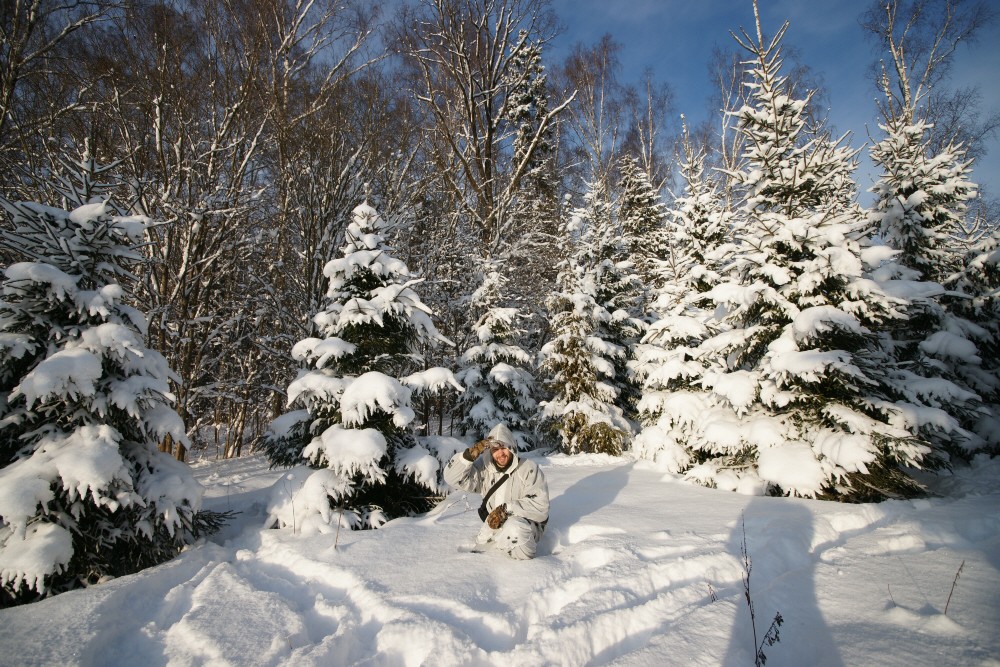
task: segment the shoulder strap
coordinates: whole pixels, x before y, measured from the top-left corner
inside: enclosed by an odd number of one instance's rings
[[[508,478],[510,473],[504,473],[492,486],[483,497],[482,503],[479,509],[479,514],[482,520],[485,520],[486,516],[488,516],[487,503],[489,499]]]
[[[509,473],[504,473],[497,481],[487,492],[483,499],[484,506],[488,500],[497,490],[509,477]]]

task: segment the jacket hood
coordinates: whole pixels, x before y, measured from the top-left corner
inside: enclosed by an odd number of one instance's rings
[[[513,452],[516,452],[517,446],[514,438],[508,427],[505,424],[501,423],[493,427],[486,437],[502,443]]]

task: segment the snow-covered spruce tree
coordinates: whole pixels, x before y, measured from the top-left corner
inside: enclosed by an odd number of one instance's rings
[[[627,374],[630,346],[638,336],[640,323],[625,309],[634,297],[629,262],[614,262],[607,247],[621,238],[611,230],[611,210],[598,187],[588,192],[588,208],[574,215],[564,229],[567,243],[575,239],[576,250],[561,265],[556,291],[546,300],[553,337],[541,350],[540,367],[550,399],[542,403],[541,414],[543,429],[558,436],[561,450],[567,453],[596,452],[619,454],[626,448],[634,431],[626,411],[634,406],[634,385]]]
[[[618,455],[625,449],[632,434],[632,427],[616,403],[619,392],[609,380],[614,377],[614,367],[607,357],[624,354],[621,350],[608,345],[593,335],[593,317],[600,310],[591,295],[581,290],[580,279],[572,260],[567,260],[557,281],[562,290],[551,294],[548,301],[553,338],[542,348],[540,369],[544,378],[544,385],[551,398],[541,403],[542,428],[558,438],[560,451],[571,454],[596,452]]]
[[[978,370],[979,381],[975,384],[988,410],[973,428],[985,441],[993,453],[1000,453],[1000,389],[996,384],[1000,374],[1000,230],[994,228],[990,233],[983,233],[973,243],[968,251],[962,268],[950,284],[966,297],[952,300],[951,305],[957,314],[981,327],[985,335],[976,336],[976,343],[982,363]]]
[[[429,510],[441,483],[439,458],[418,441],[409,427],[415,416],[411,403],[413,391],[440,389],[449,386],[462,390],[450,371],[443,368],[423,369],[422,347],[446,340],[436,330],[429,311],[413,288],[419,281],[384,243],[385,222],[367,202],[354,209],[341,257],[330,261],[323,270],[329,281],[326,306],[312,319],[320,337],[308,337],[295,345],[291,354],[307,366],[288,387],[288,405],[300,407],[274,420],[262,446],[274,464],[288,466],[307,461],[316,470],[290,501],[299,505],[293,529],[334,530],[342,515],[351,528],[376,528],[392,518]]]
[[[976,186],[967,179],[971,169],[971,160],[966,160],[961,147],[950,145],[935,155],[931,155],[929,144],[930,127],[921,121],[907,123],[900,117],[879,126],[887,135],[871,149],[872,159],[883,171],[873,190],[876,196],[873,212],[880,236],[887,245],[900,251],[897,262],[917,272],[923,280],[944,284],[960,269],[963,254],[959,236],[968,201],[976,195]]]
[[[692,359],[699,344],[712,333],[718,333],[719,322],[713,319],[716,304],[705,295],[723,279],[722,268],[729,261],[737,246],[729,241],[732,214],[723,207],[718,183],[705,174],[705,152],[695,150],[685,126],[679,170],[684,189],[667,212],[671,248],[667,258],[658,263],[660,286],[652,296],[652,321],[640,344],[636,346],[636,358],[629,366],[642,387],[642,398],[639,404],[639,420],[644,428],[633,444],[636,455],[665,464],[664,456],[680,454],[685,463],[688,457],[670,435],[658,426],[663,402],[677,391],[683,392],[702,367]],[[682,468],[681,462],[673,461],[672,468]]]
[[[128,269],[142,258],[136,249],[143,236],[146,219],[112,216],[107,202],[89,203],[70,212],[37,204],[0,201],[15,230],[0,241],[15,256],[25,259],[6,268],[0,312],[0,489],[0,603],[19,603],[128,573],[169,559],[219,519],[198,514],[203,490],[184,464],[157,450],[157,443],[166,437],[186,443],[184,424],[172,407],[168,381],[173,376],[163,357],[142,344],[146,318],[129,304],[127,287],[134,279]]]
[[[597,307],[593,312],[593,336],[614,352],[605,355],[615,371],[608,379],[617,392],[615,404],[630,421],[634,421],[639,395],[639,388],[628,368],[628,364],[634,357],[634,347],[643,334],[647,289],[635,272],[635,265],[628,253],[628,239],[614,213],[614,209],[604,188],[599,183],[591,186],[585,196],[586,205],[574,213],[579,222],[573,223],[581,228],[580,240],[576,249],[577,266],[581,271],[581,289],[592,296]]]
[[[738,42],[754,56],[750,102],[739,111],[739,127],[745,138],[744,166],[732,175],[748,193],[740,209],[743,251],[736,258],[737,279],[717,285],[707,294],[718,304],[721,332],[702,341],[693,357],[701,364],[685,392],[675,392],[661,400],[659,426],[677,446],[661,455],[668,468],[683,470],[688,478],[714,487],[862,502],[917,494],[922,490],[906,471],[936,455],[926,437],[934,430],[958,430],[954,418],[917,397],[903,398],[890,373],[892,361],[880,344],[876,328],[895,315],[900,301],[887,295],[863,273],[861,240],[868,233],[867,222],[853,202],[855,153],[822,136],[805,136],[803,114],[809,99],[792,99],[781,76],[779,47],[787,22],[770,43],[764,43],[758,23],[756,43],[745,32]],[[927,380],[918,390],[935,400],[965,400],[969,395],[951,383]]]
[[[505,101],[505,112],[508,119],[516,128],[513,144],[513,161],[516,190],[522,195],[514,206],[515,215],[525,216],[525,220],[516,220],[514,224],[529,222],[541,214],[553,224],[546,231],[551,234],[558,233],[558,220],[554,219],[557,193],[557,178],[554,172],[555,150],[552,123],[542,124],[548,114],[547,78],[541,58],[541,45],[534,43],[512,55],[508,90]],[[522,31],[518,41],[526,39],[526,34]]]
[[[504,251],[508,258],[509,290],[525,300],[527,315],[536,321],[543,317],[544,305],[540,298],[552,291],[560,256],[558,182],[556,171],[555,123],[548,122],[549,104],[546,73],[541,58],[541,45],[536,43],[516,51],[512,56],[508,76],[509,86],[504,105],[505,114],[514,128],[512,186],[514,194],[505,241],[511,245]],[[528,39],[522,31],[518,41]]]
[[[720,282],[722,269],[733,250],[732,244],[726,244],[730,240],[732,213],[724,204],[718,181],[705,173],[706,156],[703,150],[696,150],[685,127],[682,138],[679,170],[684,189],[667,213],[671,243],[671,264],[661,269],[662,280],[671,284],[674,289],[661,290],[653,304],[660,302],[663,309],[670,310],[677,294],[684,300],[693,292],[703,294]]]
[[[624,252],[634,264],[635,272],[645,288],[647,294],[654,293],[661,283],[661,277],[657,269],[660,264],[669,257],[670,249],[669,239],[665,230],[666,209],[649,177],[634,157],[626,156],[619,161],[620,178],[619,185],[618,221],[621,227],[624,244]],[[645,311],[645,304],[641,304],[640,309]]]
[[[886,245],[898,251],[893,263],[880,268],[878,274],[904,284],[925,283],[921,293],[910,301],[904,318],[891,329],[896,358],[921,374],[951,380],[992,402],[1000,388],[1000,382],[988,354],[992,338],[987,328],[964,317],[975,294],[959,294],[953,291],[972,284],[960,277],[969,275],[966,264],[970,259],[964,223],[968,201],[975,196],[976,186],[967,179],[972,167],[962,148],[950,144],[934,155],[929,144],[930,127],[920,121],[906,122],[912,114],[901,113],[881,126],[887,135],[872,148],[872,159],[883,171],[872,192],[877,196],[870,215]],[[942,406],[958,417],[963,425],[978,434],[974,437],[944,443],[951,453],[966,457],[985,440],[997,439],[980,403],[958,403]]]
[[[466,389],[458,401],[465,431],[478,439],[484,437],[496,424],[505,423],[511,431],[520,449],[530,449],[536,444],[531,422],[537,412],[535,379],[532,370],[534,358],[517,343],[523,332],[519,324],[523,317],[518,308],[503,305],[509,280],[493,262],[484,261],[483,279],[479,288],[472,296],[471,310],[478,318],[473,329],[473,343],[459,359],[460,369],[456,376]]]

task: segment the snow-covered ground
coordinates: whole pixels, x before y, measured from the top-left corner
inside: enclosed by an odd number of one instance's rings
[[[524,563],[461,550],[477,532],[477,496],[454,493],[428,516],[391,521],[382,530],[306,536],[264,527],[268,498],[288,482],[258,457],[195,464],[210,508],[242,512],[223,533],[159,567],[30,605],[0,611],[0,665],[597,665],[754,665],[753,627],[743,592],[741,551],[744,529],[752,565],[750,583],[759,642],[777,612],[784,618],[778,644],[764,647],[768,666],[849,665],[1000,665],[1000,460],[981,460],[971,469],[935,480],[935,488],[949,495],[935,499],[862,505],[748,496],[696,487],[630,460],[587,456],[538,458],[551,487],[551,520],[538,559]]]

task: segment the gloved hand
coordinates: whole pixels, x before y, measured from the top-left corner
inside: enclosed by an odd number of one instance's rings
[[[494,530],[498,529],[502,526],[509,516],[504,503],[494,509],[488,516],[486,521],[489,527]]]
[[[464,457],[469,461],[475,461],[488,446],[489,448],[489,440],[485,439],[481,440],[471,447],[467,448],[464,453]]]

